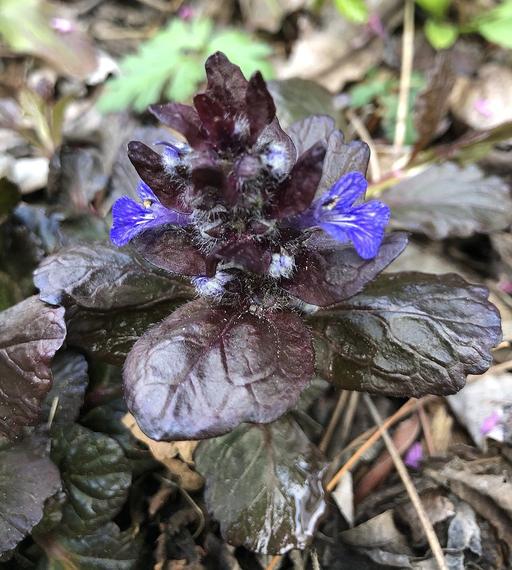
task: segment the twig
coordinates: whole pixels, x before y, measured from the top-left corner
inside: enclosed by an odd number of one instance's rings
[[[402,459],[393,442],[385,426],[377,409],[369,395],[364,394],[363,397],[371,415],[376,423],[379,427],[379,432],[382,437],[394,463],[397,471],[401,479],[419,518],[432,552],[440,570],[448,570],[442,549],[436,534],[423,506],[422,502]]]
[[[359,393],[355,391],[351,393],[347,411],[343,423],[343,428],[340,435],[340,441],[341,445],[345,444],[350,434],[350,428],[351,430],[353,420],[356,412],[359,399]]]
[[[50,429],[52,425],[58,406],[59,402],[59,397],[55,396],[52,401],[48,419],[47,424],[47,428]]]
[[[348,109],[346,112],[348,118],[357,134],[368,146],[370,150],[370,157],[369,164],[372,183],[381,179],[381,171],[379,157],[372,137],[363,122],[352,109]]]
[[[324,435],[323,436],[318,447],[324,453],[326,452],[333,435],[335,429],[338,423],[344,408],[346,404],[350,394],[350,392],[346,390],[342,390],[339,396],[338,401],[332,415]]]
[[[334,489],[339,481],[344,475],[348,471],[357,464],[360,458],[380,439],[381,435],[380,430],[375,430],[368,438],[338,471],[328,483],[326,489],[329,493]],[[415,410],[417,399],[410,399],[395,413],[384,421],[384,427],[387,428],[393,425],[402,418]]]
[[[435,455],[435,447],[434,442],[432,436],[431,428],[429,418],[428,418],[424,408],[423,402],[420,399],[418,402],[418,409],[419,417],[427,449],[429,457]]]
[[[404,145],[406,130],[406,123],[408,111],[408,105],[412,71],[414,48],[414,0],[405,0],[404,17],[404,26],[402,40],[402,53],[400,83],[394,143],[394,151],[396,155],[399,155]]]

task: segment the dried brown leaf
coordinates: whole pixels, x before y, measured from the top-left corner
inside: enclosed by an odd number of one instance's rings
[[[131,414],[127,413],[122,420],[124,425],[129,429],[133,436],[147,446],[155,459],[165,465],[178,480],[181,486],[186,490],[191,491],[195,491],[201,488],[204,482],[203,478],[190,467],[194,465],[193,458],[193,454],[199,442],[195,441],[163,442],[154,440],[145,435],[136,423],[135,419]]]

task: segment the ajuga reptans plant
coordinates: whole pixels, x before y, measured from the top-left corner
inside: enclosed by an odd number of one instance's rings
[[[467,374],[481,374],[491,363],[490,349],[501,339],[500,319],[483,286],[471,285],[457,275],[382,272],[405,249],[407,234],[387,231],[391,210],[380,200],[365,201],[368,147],[362,142],[347,143],[328,116],[313,116],[294,124],[285,133],[276,117],[276,107],[259,72],[248,79],[219,52],[206,61],[207,90],[194,98],[194,107],[173,102],[149,108],[158,121],[184,136],[178,139],[170,133],[152,147],[136,140],[128,145],[128,155],[139,175],[138,200],[123,196],[113,205],[112,246],[68,248],[47,259],[35,273],[42,301],[66,305],[68,343],[123,366],[124,390],[128,408],[148,437],[159,440],[210,439],[199,447],[198,466],[207,479],[207,499],[227,540],[262,552],[281,552],[306,545],[325,506],[321,485],[322,459],[292,417],[302,393],[316,375],[342,388],[404,397],[454,393],[463,386]]]

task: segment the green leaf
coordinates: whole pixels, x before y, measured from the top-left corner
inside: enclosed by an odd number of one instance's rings
[[[333,308],[317,313],[309,319],[315,341],[317,367],[320,375],[344,389],[359,390],[400,397],[420,397],[427,394],[444,395],[454,393],[463,387],[467,374],[482,374],[492,363],[491,349],[501,340],[501,324],[498,310],[487,300],[488,290],[484,287],[470,284],[456,274],[434,275],[412,272],[382,275],[362,292]]]
[[[362,24],[367,22],[369,16],[368,9],[364,0],[334,0],[334,3],[339,12],[347,19],[355,23]]]
[[[512,48],[512,0],[505,0],[495,8],[484,13],[468,25],[468,29],[474,29],[479,32],[482,36],[490,42],[495,43],[506,48]]]
[[[26,439],[9,447],[0,448],[0,553],[13,549],[32,529],[43,517],[43,509],[45,501],[60,489],[60,478],[58,468],[40,451],[46,442]]]
[[[13,209],[19,201],[21,197],[20,193],[17,186],[6,178],[2,177],[0,180],[0,221],[2,221],[3,217],[11,213]]]
[[[222,51],[234,63],[240,66],[245,75],[248,76],[259,70],[265,78],[270,78],[274,75],[272,65],[266,60],[272,53],[271,48],[266,44],[260,41],[256,41],[245,33],[240,30],[226,30],[214,36],[208,47],[208,53],[213,53],[217,51]]]
[[[131,483],[131,472],[130,465],[118,443],[110,437],[90,430],[77,424],[70,426],[56,426],[52,431],[52,458],[59,467],[67,500],[63,508],[62,529],[67,535],[77,535],[91,533],[101,525],[111,520],[121,509],[126,500]]]
[[[368,104],[378,97],[388,92],[393,88],[395,83],[392,79],[381,74],[369,73],[366,79],[353,87],[350,91],[350,103],[352,107],[357,108]]]
[[[402,181],[382,194],[382,199],[392,208],[392,222],[395,227],[425,234],[432,239],[444,239],[448,237],[468,237],[476,233],[488,233],[506,228],[512,223],[512,202],[508,186],[502,179],[496,176],[487,176],[475,165],[460,167],[454,163],[446,163],[438,165],[433,165],[415,176]]]
[[[322,482],[324,465],[320,454],[291,417],[287,416],[268,425],[254,424],[243,424],[230,434],[201,443],[195,455],[197,469],[206,479],[205,499],[209,509],[220,523],[222,534],[226,541],[236,546],[242,545],[251,550],[264,553],[284,553],[291,549],[303,549],[311,540],[318,522],[326,507]]]
[[[205,18],[186,22],[174,17],[166,27],[141,46],[137,54],[126,57],[121,63],[121,74],[107,83],[106,88],[98,103],[98,107],[103,112],[118,111],[131,107],[138,111],[143,111],[149,105],[158,101],[163,93],[168,99],[185,100],[190,98],[204,79],[204,62],[208,55],[217,50],[222,51],[248,75],[259,69],[266,76],[272,76],[272,66],[265,60],[271,53],[271,47],[241,31],[229,29],[218,32],[214,30],[212,21]]]
[[[436,18],[440,18],[444,17],[450,6],[453,0],[416,0],[416,3],[424,10]]]
[[[424,31],[426,36],[431,45],[436,49],[446,49],[452,46],[455,42],[459,34],[459,30],[457,26],[447,21],[440,21],[430,18],[425,22]]]
[[[135,570],[140,567],[140,561],[142,549],[142,535],[131,529],[121,532],[118,526],[113,523],[109,523],[97,529],[91,534],[75,537],[70,537],[63,535],[51,536],[45,539],[50,543],[46,551],[48,559],[37,566],[38,570],[68,570],[72,569],[89,570]]]

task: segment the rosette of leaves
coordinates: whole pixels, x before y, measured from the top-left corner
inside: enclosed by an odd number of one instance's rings
[[[70,343],[109,361],[124,361],[124,386],[127,405],[143,432],[155,440],[205,439],[195,455],[206,482],[206,499],[228,541],[262,552],[282,552],[307,545],[326,506],[321,481],[323,459],[289,414],[316,373],[340,387],[402,397],[452,393],[463,387],[466,375],[484,372],[491,363],[490,349],[501,339],[500,318],[484,287],[469,284],[456,275],[434,276],[418,273],[380,274],[405,248],[408,236],[401,232],[386,232],[391,210],[379,200],[364,201],[369,150],[363,142],[347,143],[328,116],[313,116],[294,124],[285,132],[277,121],[274,103],[259,72],[249,79],[220,52],[206,61],[207,88],[189,106],[177,103],[152,106],[149,110],[165,125],[182,134],[184,139],[169,138],[153,148],[135,140],[128,145],[128,155],[140,177],[139,202],[124,196],[114,204],[111,240],[118,249],[105,246],[68,248],[47,259],[35,273],[42,300],[66,306]]]

